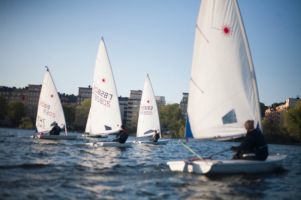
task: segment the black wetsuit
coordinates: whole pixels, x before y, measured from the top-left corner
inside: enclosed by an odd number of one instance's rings
[[[268,147],[264,137],[260,130],[256,129],[254,129],[246,134],[246,138],[244,140],[239,146],[235,147],[231,147],[232,150],[237,152],[236,153],[233,158],[234,159],[240,159],[259,160],[266,160],[266,159],[268,155]]]
[[[114,140],[113,139],[114,142],[125,143],[128,137],[128,135],[127,130],[121,130]]]
[[[157,133],[153,136],[155,137],[152,137],[152,141],[155,142],[157,142],[158,141],[160,137],[159,133]]]
[[[59,135],[61,131],[61,128],[57,125],[55,125],[49,133],[51,135]]]

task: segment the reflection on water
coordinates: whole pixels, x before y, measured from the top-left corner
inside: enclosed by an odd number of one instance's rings
[[[285,164],[287,171],[283,173],[262,174],[254,175],[204,176],[194,174],[170,172],[166,164],[167,160],[184,159],[193,156],[180,145],[177,140],[171,140],[167,145],[134,145],[130,148],[113,148],[91,147],[85,144],[86,140],[66,141],[33,140],[30,136],[33,132],[24,130],[8,129],[0,129],[0,188],[0,199],[68,199],[72,198],[81,199],[276,199],[301,199],[300,190],[301,160],[300,156],[301,146],[270,145],[270,152],[288,154]],[[191,141],[188,145],[203,156],[208,156],[214,153],[230,147],[233,143],[227,142]],[[225,151],[213,158],[231,158],[231,151]]]

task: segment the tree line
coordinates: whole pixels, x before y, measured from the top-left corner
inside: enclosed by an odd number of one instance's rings
[[[298,101],[295,107],[291,108],[286,111],[282,111],[284,112],[279,116],[280,118],[281,123],[277,123],[272,119],[274,118],[263,118],[262,122],[263,132],[265,135],[268,141],[274,143],[301,143],[301,101]]]
[[[299,101],[294,108],[291,108],[282,114],[282,123],[277,123],[271,119],[267,118],[264,118],[264,111],[268,108],[262,103],[260,103],[262,119],[262,124],[263,132],[269,142],[276,143],[301,143],[301,102]],[[31,118],[26,115],[26,106],[21,102],[16,101],[14,102],[7,102],[4,98],[0,96],[0,127],[15,127],[29,129],[33,129],[35,126],[35,118]],[[161,105],[159,108],[160,121],[162,133],[174,138],[184,138],[185,126],[185,121],[178,103],[173,104]],[[84,132],[90,107],[91,101],[87,99],[80,104],[63,104],[63,108],[65,116],[67,127],[69,131],[73,131]],[[130,130],[131,133],[136,133],[136,127],[132,127]]]
[[[4,98],[0,96],[0,127],[9,127],[29,129],[35,129],[35,117],[30,117],[26,115],[26,106],[21,102],[17,101],[11,102],[7,102]],[[159,106],[159,111],[160,121],[163,132],[169,132],[171,137],[183,137],[184,133],[184,120],[182,117],[180,108],[178,104],[170,104],[166,105]],[[91,99],[86,99],[80,104],[63,104],[63,108],[64,112],[68,131],[73,131],[84,132],[91,103]],[[130,128],[130,133],[136,133],[136,126]]]

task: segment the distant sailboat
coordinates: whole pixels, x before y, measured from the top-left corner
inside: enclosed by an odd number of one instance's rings
[[[147,137],[152,136],[154,131],[156,130],[160,133],[160,124],[158,110],[156,101],[154,93],[150,79],[148,73],[145,79],[143,91],[141,100],[140,105],[138,121],[137,130],[137,137]]]
[[[37,115],[36,122],[36,126],[37,130],[40,134],[35,137],[42,139],[76,139],[76,136],[67,135],[66,123],[63,110],[60,99],[48,67],[46,67],[46,73],[45,73],[39,99]],[[48,133],[52,128],[51,123],[56,122],[59,126],[65,130],[65,135],[49,135]]]
[[[208,139],[231,138],[239,137],[246,134],[244,123],[246,120],[253,119],[256,125],[261,128],[260,119],[259,100],[254,68],[242,20],[240,14],[238,5],[236,0],[202,0],[195,32],[195,40],[189,93],[188,108],[188,113],[191,130],[193,137],[197,139]],[[200,160],[192,162],[188,164],[184,161],[171,161],[167,163],[172,171],[184,171],[204,174],[209,173],[254,173],[270,171],[280,167],[285,156],[269,156],[266,161],[234,160],[223,161],[221,160]]]
[[[122,121],[121,120],[121,116],[118,99],[117,91],[113,74],[110,62],[104,41],[103,37],[100,42],[96,59],[94,73],[92,91],[91,105],[87,122],[86,127],[86,132],[89,133],[89,136],[96,137],[105,137],[110,134],[116,133],[120,131]]]
[[[137,131],[137,138],[150,138],[154,133],[156,131],[159,133],[161,133],[160,127],[160,123],[158,110],[155,96],[151,82],[148,73],[145,79],[143,91],[141,100],[138,120]],[[143,140],[145,141],[139,141],[139,143],[153,143],[153,142]],[[165,143],[168,141],[164,140],[158,140],[157,143]]]

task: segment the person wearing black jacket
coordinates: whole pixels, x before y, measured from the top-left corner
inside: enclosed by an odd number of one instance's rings
[[[53,127],[49,133],[51,135],[59,135],[61,131],[61,129],[56,122],[54,122],[50,125],[52,126],[53,126]]]
[[[118,134],[117,133],[115,140],[114,138],[113,142],[118,142],[123,144],[124,143],[125,143],[128,137],[128,132],[124,125],[123,126],[122,124],[121,129]]]
[[[246,137],[245,138],[239,146],[232,146],[231,149],[232,151],[236,152],[232,159],[258,160],[265,160],[268,156],[268,148],[267,144],[263,135],[259,129],[254,129],[254,121],[252,120],[247,120],[245,123],[245,127],[247,131]]]
[[[151,141],[155,143],[159,140],[160,136],[160,135],[157,130],[155,130],[153,136],[152,135]]]

